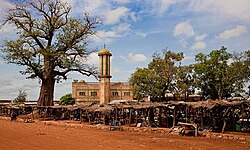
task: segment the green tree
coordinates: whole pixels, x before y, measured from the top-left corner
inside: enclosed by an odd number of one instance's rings
[[[227,97],[229,93],[230,89],[233,84],[233,81],[229,71],[230,67],[229,66],[229,59],[232,58],[232,54],[231,54],[227,52],[225,47],[221,47],[221,49],[212,51],[207,55],[200,53],[196,55],[195,59],[198,63],[197,62],[194,66],[195,76],[197,87],[201,89],[203,94],[206,98],[217,99],[221,100],[223,97]]]
[[[27,98],[27,94],[25,90],[21,90],[20,88],[18,96],[14,99],[14,103],[22,103],[26,102]]]
[[[131,75],[130,80],[130,84],[135,94],[136,95],[140,95],[140,97],[150,96],[154,99],[165,100],[165,95],[167,90],[174,92],[175,90],[177,79],[178,81],[177,76],[180,66],[180,62],[184,57],[183,58],[183,53],[177,53],[165,50],[164,50],[162,55],[158,53],[153,54],[153,60],[148,64],[148,68],[137,68],[137,70]]]
[[[2,50],[5,53],[4,58],[8,63],[11,63],[26,67],[26,70],[20,72],[28,77],[26,78],[38,78],[41,83],[40,94],[38,100],[38,106],[48,106],[53,105],[54,89],[55,82],[61,79],[67,79],[68,72],[75,71],[88,76],[97,74],[96,67],[88,65],[84,63],[89,54],[93,52],[87,48],[88,43],[87,38],[95,33],[95,29],[99,23],[99,20],[95,18],[90,18],[87,13],[82,19],[75,19],[70,16],[71,8],[67,3],[64,3],[59,0],[29,0],[16,5],[6,13],[6,19],[4,24],[14,25],[18,30],[18,39],[6,41]]]
[[[132,87],[133,94],[136,99],[140,100],[145,97],[154,94],[154,89],[152,85],[154,80],[153,79],[153,72],[147,68],[137,68],[135,72],[135,73],[132,74],[129,80],[130,84]]]
[[[247,84],[250,78],[250,73],[249,69],[250,63],[250,51],[247,51],[243,52],[233,53],[233,60],[231,64],[230,63],[229,74],[231,77],[231,79],[230,79],[233,83],[233,87],[232,85],[231,90],[232,96],[241,97],[245,95],[247,99],[249,96],[249,91],[245,91],[244,88],[245,87],[250,86]],[[243,93],[245,92],[246,94]],[[246,90],[248,90],[247,88]]]
[[[74,105],[75,104],[75,100],[76,99],[72,98],[72,94],[70,93],[71,94],[67,94],[61,97],[60,100],[59,104],[62,105]]]
[[[176,81],[176,94],[181,95],[185,96],[184,97],[184,100],[186,100],[190,94],[194,94],[195,90],[195,87],[193,75],[193,65],[189,65],[187,66],[180,66],[176,76],[178,76],[175,78],[179,79]]]

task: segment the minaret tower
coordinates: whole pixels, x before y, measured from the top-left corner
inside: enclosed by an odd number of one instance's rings
[[[100,104],[108,103],[110,100],[110,77],[111,79],[110,71],[110,59],[112,55],[109,51],[109,50],[105,48],[105,46],[104,45],[104,49],[100,50],[98,54],[99,58],[99,77],[100,81],[99,82],[99,92]]]

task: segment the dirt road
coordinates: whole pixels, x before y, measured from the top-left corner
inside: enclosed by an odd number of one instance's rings
[[[194,150],[209,149],[228,150],[229,149],[246,150],[250,148],[250,140],[244,141],[216,139],[210,139],[199,137],[182,137],[174,135],[161,135],[153,133],[139,133],[124,131],[112,131],[104,130],[92,129],[88,127],[77,128],[61,126],[50,125],[46,125],[42,122],[30,123],[12,122],[8,120],[0,119],[0,150],[11,150],[15,149],[22,150],[98,150],[124,150],[153,150],[167,150],[178,149],[176,150],[190,149]]]

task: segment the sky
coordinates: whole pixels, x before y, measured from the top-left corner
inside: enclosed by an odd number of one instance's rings
[[[72,8],[71,17],[82,18],[84,13],[88,12],[91,17],[101,18],[102,23],[97,29],[97,33],[89,39],[89,47],[98,50],[102,49],[105,43],[107,49],[112,53],[111,68],[112,81],[127,81],[132,73],[139,67],[146,67],[151,60],[153,52],[161,52],[164,48],[176,52],[183,52],[185,57],[182,64],[190,64],[194,63],[195,55],[199,53],[208,53],[212,50],[225,46],[229,52],[242,52],[250,49],[250,0],[61,0],[68,3]],[[26,90],[28,96],[28,100],[38,100],[40,86],[37,80],[27,79],[18,72],[26,68],[11,64],[6,64],[0,57],[0,99],[14,99],[18,94],[18,89]],[[55,85],[55,99],[59,99],[61,96],[71,92],[71,84],[73,79],[91,81],[97,81],[93,78],[86,77],[76,73],[70,73],[67,80]],[[0,44],[2,45],[6,39],[11,39],[16,38],[16,32],[12,26],[2,26],[0,30]],[[0,23],[2,23],[6,11],[13,6],[13,2],[21,2],[24,0],[0,0]],[[92,53],[89,58],[89,63],[98,65],[98,58],[97,53]]]

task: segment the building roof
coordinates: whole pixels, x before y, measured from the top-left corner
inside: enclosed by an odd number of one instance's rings
[[[101,49],[98,53],[99,57],[101,55],[108,55],[112,56],[111,52],[107,49],[105,48]]]

